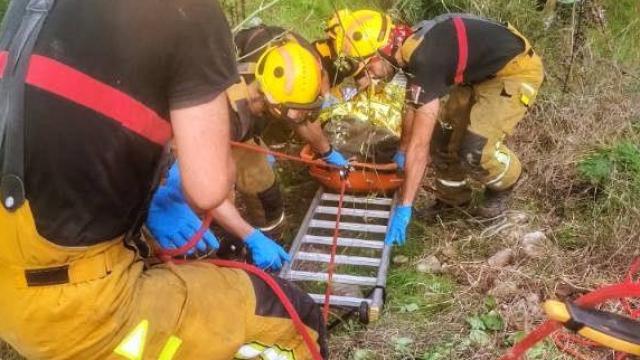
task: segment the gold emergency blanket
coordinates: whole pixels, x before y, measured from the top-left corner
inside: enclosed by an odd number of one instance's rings
[[[342,85],[338,90],[342,98],[347,100],[332,106],[322,111],[319,118],[324,124],[324,128],[332,144],[346,156],[351,157],[355,156],[358,161],[374,163],[390,163],[399,143],[406,91],[406,78],[404,74],[399,73],[390,81],[386,83],[380,82],[356,94],[355,88],[348,85]]]

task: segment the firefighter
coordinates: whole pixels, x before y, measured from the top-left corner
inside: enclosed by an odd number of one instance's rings
[[[254,72],[245,71],[242,81],[227,90],[232,110],[232,139],[246,143],[263,145],[260,135],[266,124],[267,113],[288,124],[320,154],[328,163],[339,166],[347,166],[348,162],[337,150],[333,149],[323,133],[319,123],[315,121],[322,102],[320,95],[321,83],[321,68],[314,54],[300,43],[301,39],[291,36],[277,39],[278,33],[274,28],[259,27],[241,33],[235,38],[241,57],[257,49],[256,54],[260,56],[252,67],[246,63],[254,59],[252,55],[245,57],[240,69],[250,69]],[[264,233],[273,231],[282,224],[284,217],[284,207],[275,174],[265,154],[246,149],[233,149],[233,156],[236,166],[236,186],[243,198],[248,209],[250,224],[245,221],[229,200],[213,212],[215,221],[231,234],[244,241],[255,264],[261,268],[278,271],[285,261],[290,261],[288,254]],[[175,164],[168,178],[174,179],[161,186],[154,196],[146,226],[164,247],[179,247],[186,243],[202,223],[185,203],[179,194],[180,182]],[[197,246],[200,251],[215,250],[218,245],[210,231]]]
[[[172,136],[175,141],[184,197],[199,213],[220,207],[233,185],[228,106],[225,90],[239,80],[231,34],[221,6],[212,0],[127,0],[63,1],[13,0],[0,29],[0,131],[2,164],[0,233],[0,337],[29,359],[241,359],[268,356],[283,358],[310,359],[310,355],[274,292],[261,280],[240,270],[221,268],[202,261],[146,267],[135,247],[153,186],[164,147]],[[311,298],[282,280],[283,291],[291,298],[309,333],[326,358],[325,332],[321,314]]]
[[[238,52],[240,73],[243,80],[227,92],[231,105],[234,109],[234,139],[256,145],[265,146],[262,137],[263,130],[271,123],[277,126],[281,124],[293,129],[299,137],[311,145],[312,149],[331,165],[344,166],[349,164],[340,152],[333,148],[321,129],[321,124],[316,119],[324,100],[322,85],[324,77],[323,70],[311,45],[303,38],[297,34],[275,26],[261,25],[241,30],[235,37],[235,42]],[[284,209],[278,183],[269,158],[253,151],[241,149],[233,149],[237,167],[236,186],[247,208],[250,223],[267,232],[276,233],[284,220]],[[261,66],[268,66],[269,70],[262,70]],[[282,74],[276,73],[284,69]]]
[[[427,165],[433,162],[435,170],[438,207],[464,205],[471,201],[472,187],[485,189],[485,202],[478,210],[480,216],[493,217],[504,211],[508,193],[519,179],[521,172],[520,161],[514,152],[503,143],[533,103],[543,79],[543,68],[541,60],[525,37],[512,26],[466,14],[448,14],[419,23],[410,31],[401,26],[395,26],[387,14],[369,11],[365,15],[355,12],[342,18],[335,42],[336,52],[355,58],[366,63],[366,71],[374,78],[389,78],[400,68],[409,75],[409,101],[413,106],[408,110],[403,123],[403,134],[397,162],[404,167],[405,175],[400,206],[395,209],[386,241],[403,245],[407,226],[412,216],[412,205]],[[440,97],[450,95],[443,107],[440,121]]]

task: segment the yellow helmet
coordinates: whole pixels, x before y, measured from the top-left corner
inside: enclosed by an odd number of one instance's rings
[[[348,9],[341,9],[334,13],[332,17],[328,20],[326,25],[325,32],[329,38],[334,39],[336,38],[338,28],[341,27],[342,22],[346,19],[351,16],[351,11]]]
[[[383,47],[388,43],[393,25],[392,20],[390,16],[380,12],[372,10],[359,10],[351,12],[343,10],[338,12],[333,17],[337,20],[329,20],[340,23],[334,28],[335,38],[334,42],[336,53],[340,55],[357,58],[366,58],[375,54],[377,50]]]
[[[305,109],[319,107],[322,101],[320,97],[322,74],[321,66],[318,60],[312,52],[295,41],[289,40],[276,44],[267,49],[257,62],[255,73],[256,78],[269,103],[275,105],[283,105],[288,107]]]

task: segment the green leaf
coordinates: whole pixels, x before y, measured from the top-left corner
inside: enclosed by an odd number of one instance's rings
[[[420,308],[418,304],[414,303],[409,303],[411,304],[404,305],[400,308],[400,312],[403,313],[408,313],[417,311]]]
[[[491,338],[485,331],[479,330],[471,330],[469,337],[472,342],[473,343],[480,346],[486,346],[490,344],[491,342]]]
[[[487,311],[489,311],[493,310],[497,307],[497,303],[496,299],[492,296],[487,296],[484,301],[484,305]]]
[[[351,358],[353,360],[369,360],[374,359],[374,355],[375,355],[373,351],[364,349],[357,349],[353,354]]]
[[[405,352],[409,350],[409,346],[413,343],[413,339],[406,337],[400,337],[396,338],[393,338],[394,348],[397,352]]]
[[[494,310],[493,310],[488,313],[480,316],[481,321],[485,326],[487,330],[497,331],[501,331],[504,327],[504,323],[502,318],[500,314]]]
[[[466,318],[466,322],[471,326],[469,327],[473,330],[487,330],[486,326],[480,317],[476,316]]]

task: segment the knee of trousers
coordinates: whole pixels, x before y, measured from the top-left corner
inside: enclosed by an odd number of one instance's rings
[[[506,147],[502,146],[496,153],[496,156],[500,156],[505,166],[502,172],[489,179],[485,184],[486,188],[496,191],[504,191],[514,186],[520,177],[522,170],[521,162],[516,154]]]
[[[276,183],[276,176],[274,171],[269,164],[265,156],[264,158],[258,158],[253,161],[248,161],[236,162],[236,188],[240,193],[256,195],[269,189]]]

